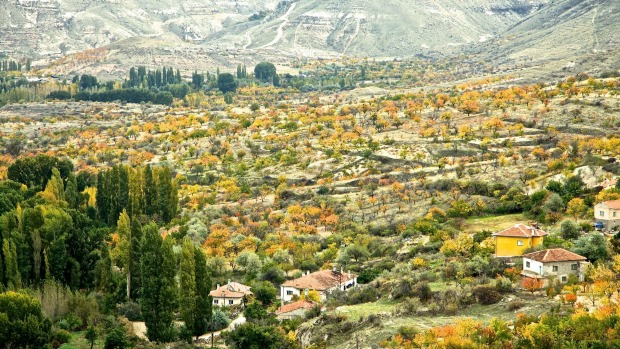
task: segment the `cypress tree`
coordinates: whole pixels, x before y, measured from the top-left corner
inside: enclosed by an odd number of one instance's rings
[[[193,334],[196,323],[197,311],[196,278],[195,269],[196,269],[193,243],[187,237],[183,243],[181,252],[179,278],[181,292],[179,295],[179,310],[181,317],[185,324],[185,325]]]

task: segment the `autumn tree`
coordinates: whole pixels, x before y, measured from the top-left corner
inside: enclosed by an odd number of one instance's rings
[[[533,294],[536,291],[542,288],[544,284],[544,282],[542,279],[525,277],[527,278],[523,278],[522,283],[521,282],[522,287]]]

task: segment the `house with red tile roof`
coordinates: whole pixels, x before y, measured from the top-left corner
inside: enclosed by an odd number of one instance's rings
[[[227,284],[222,286],[218,284],[216,289],[210,292],[210,295],[213,299],[213,305],[222,307],[227,306],[239,305],[243,304],[243,297],[248,296],[254,294],[250,291],[250,287],[236,282],[232,282],[229,280]]]
[[[339,271],[335,270],[322,270],[312,273],[307,273],[301,277],[296,279],[287,281],[281,285],[281,303],[290,302],[296,296],[298,297],[305,291],[315,290],[321,295],[321,301],[324,301],[328,293],[338,289],[345,291],[350,288],[357,286],[357,275],[350,273]]]
[[[594,214],[596,222],[602,223],[603,231],[609,232],[614,231],[620,230],[620,200],[611,200],[596,204],[594,207]]]
[[[307,311],[315,307],[317,304],[311,301],[305,300],[301,300],[296,302],[291,303],[280,306],[276,311],[276,315],[277,319],[282,320],[286,320],[304,316]]]
[[[536,223],[529,225],[518,223],[513,226],[493,234],[495,238],[495,257],[511,257],[520,256],[526,249],[538,246],[543,243],[543,239],[547,234],[546,232],[540,229]]]
[[[575,275],[579,281],[583,281],[584,277],[585,268],[587,264],[587,258],[561,248],[549,249],[526,254],[523,255],[523,269],[521,275],[528,278],[543,279],[547,285],[549,278],[555,278],[563,283],[567,282],[570,275]]]

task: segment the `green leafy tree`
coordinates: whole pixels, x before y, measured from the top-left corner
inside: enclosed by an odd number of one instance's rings
[[[51,337],[51,329],[52,325],[50,320],[44,317],[42,312],[41,303],[36,299],[25,294],[13,292],[9,292],[0,294],[0,344],[5,348],[44,348],[50,343]]]
[[[6,284],[8,289],[15,290],[21,288],[21,276],[18,267],[17,255],[16,248],[15,244],[10,243],[8,239],[3,240],[2,253],[4,256],[4,262],[6,270],[5,273]]]
[[[191,331],[195,328],[197,313],[196,275],[195,272],[196,265],[195,261],[194,246],[192,242],[189,238],[186,238],[183,243],[181,252],[179,278],[180,284],[180,288],[182,291],[179,295],[179,310],[181,318],[184,322],[186,327]]]
[[[141,308],[147,329],[147,336],[151,341],[162,342],[169,342],[174,340],[174,330],[172,322],[176,303],[177,287],[175,279],[176,271],[172,241],[162,239],[157,227],[153,222],[144,227],[143,232],[141,268],[142,278],[142,291]]]
[[[217,84],[220,91],[225,94],[231,92],[235,92],[237,88],[237,83],[233,75],[229,73],[223,73],[218,75]]]
[[[593,263],[600,260],[604,260],[608,259],[610,255],[609,250],[607,246],[608,242],[606,238],[603,234],[595,233],[583,236],[576,241],[575,242],[572,250],[576,253],[588,258],[589,261]]]
[[[69,204],[69,208],[78,209],[79,205],[79,199],[80,197],[78,192],[77,181],[75,176],[72,172],[68,178],[66,187],[65,188],[65,194],[64,192],[65,200]]]
[[[294,349],[299,347],[296,342],[289,339],[281,328],[273,325],[263,325],[257,322],[249,322],[239,326],[233,331],[224,333],[223,335],[227,346],[231,349]]]
[[[140,295],[141,285],[141,268],[140,264],[141,258],[142,229],[141,222],[137,219],[131,219],[131,239],[130,262],[129,269],[130,267],[130,274],[131,296],[134,300],[136,298]]]
[[[95,342],[97,338],[97,332],[95,328],[91,326],[89,326],[86,331],[84,335],[85,339],[89,342],[90,346],[90,349],[93,349]]]
[[[209,294],[211,289],[211,281],[207,265],[207,261],[205,255],[200,248],[195,247],[194,251],[196,286],[196,318],[193,330],[193,335],[199,336],[207,332],[209,324],[211,323],[212,317],[212,298]]]
[[[126,275],[126,289],[127,299],[131,299],[131,259],[132,255],[131,251],[132,249],[131,224],[130,219],[125,209],[121,213],[117,222],[117,227],[118,241],[113,252],[113,259],[115,259],[117,265],[123,270]]]
[[[259,80],[266,82],[273,82],[273,78],[277,76],[277,72],[276,68],[274,64],[269,62],[261,62],[255,66],[254,73],[255,77]]]

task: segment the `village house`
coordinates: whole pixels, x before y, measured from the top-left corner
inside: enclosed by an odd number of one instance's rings
[[[278,320],[288,320],[304,316],[307,311],[315,307],[316,303],[306,300],[301,300],[299,301],[280,306],[276,311],[276,316]]]
[[[594,206],[594,216],[596,221],[596,225],[606,232],[617,231],[620,227],[620,200],[613,200],[599,203]]]
[[[543,279],[545,280],[544,286],[547,286],[550,278],[555,278],[563,283],[567,282],[570,275],[575,275],[579,281],[583,281],[587,258],[561,248],[555,248],[529,253],[523,255],[523,269],[521,275],[526,278]]]
[[[213,305],[219,306],[221,307],[239,305],[243,304],[243,300],[244,296],[252,295],[252,292],[250,291],[250,287],[236,282],[231,282],[229,279],[228,284],[221,286],[218,284],[216,289],[210,292],[210,296],[213,298]]]
[[[306,290],[310,291],[313,290],[318,292],[321,297],[321,301],[324,301],[328,293],[338,289],[345,291],[350,288],[357,286],[357,275],[341,271],[333,270],[322,270],[312,273],[307,273],[301,277],[296,279],[287,281],[281,285],[281,303],[290,302],[294,297],[298,297]]]
[[[539,228],[537,224],[533,223],[531,226],[519,223],[511,227],[493,234],[495,238],[495,257],[511,257],[520,256],[526,249],[542,245],[544,237],[548,234]]]

